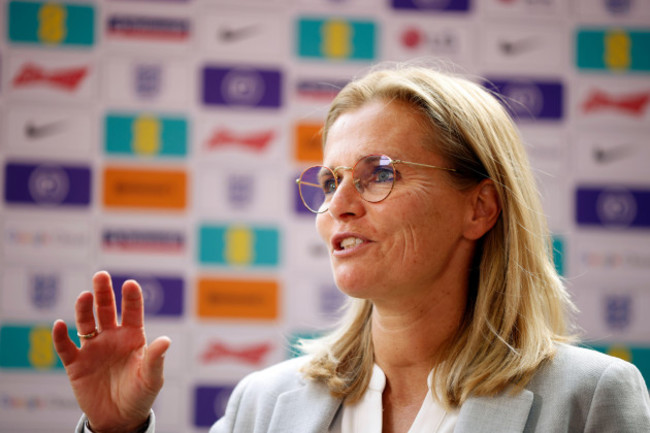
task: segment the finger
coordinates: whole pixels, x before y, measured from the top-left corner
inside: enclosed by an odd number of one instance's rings
[[[95,274],[93,278],[93,283],[95,299],[95,307],[97,316],[97,320],[100,330],[107,330],[117,327],[117,316],[115,296],[113,290],[110,275],[104,271],[100,271]]]
[[[142,290],[137,282],[133,280],[127,280],[122,287],[122,326],[129,327],[142,328],[144,324],[144,311]]]
[[[75,305],[75,319],[77,331],[80,334],[89,334],[95,331],[96,327],[95,319],[93,309],[93,293],[86,291],[80,294],[77,299]]]
[[[67,326],[62,320],[56,320],[52,329],[52,334],[54,346],[64,366],[67,366],[75,360],[79,350],[69,336]]]
[[[145,355],[143,373],[143,378],[150,388],[157,392],[162,387],[164,380],[164,374],[163,376],[165,354],[169,347],[170,347],[171,341],[168,337],[162,336],[153,341],[148,347]]]

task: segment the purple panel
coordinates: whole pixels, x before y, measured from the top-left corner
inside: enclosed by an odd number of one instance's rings
[[[203,68],[203,80],[202,99],[204,104],[209,105],[238,106],[272,108],[281,107],[281,72],[277,70],[242,67],[229,67],[207,66]]]
[[[135,279],[141,286],[143,290],[145,315],[149,317],[164,316],[181,316],[183,313],[183,305],[184,283],[183,279],[179,277],[166,277],[147,275],[126,275],[114,274],[112,276],[113,286],[116,298],[118,312],[121,312],[121,288],[124,282],[128,279]]]
[[[13,203],[65,206],[86,206],[90,205],[91,183],[91,172],[89,168],[85,167],[64,166],[51,163],[39,164],[7,163],[5,170],[5,202]]]

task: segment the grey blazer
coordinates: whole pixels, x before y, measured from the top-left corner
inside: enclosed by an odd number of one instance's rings
[[[460,408],[455,433],[522,433],[589,432],[650,433],[650,400],[647,387],[638,369],[628,362],[590,350],[560,344],[558,353],[553,361],[541,368],[524,390],[516,394],[506,393],[490,398],[470,398]],[[211,427],[210,433],[327,433],[343,402],[332,397],[323,385],[303,380],[297,369],[305,359],[297,358],[249,375],[240,382],[233,392],[223,418]]]
[[[470,398],[460,408],[455,433],[557,433],[561,432],[636,433],[650,433],[650,399],[645,382],[637,368],[625,361],[590,350],[561,344],[555,359],[540,369],[525,389],[517,394],[504,393],[495,397]],[[328,433],[342,405],[342,400],[333,398],[322,384],[304,380],[298,370],[306,358],[296,358],[251,374],[242,380],[233,391],[224,416],[212,426],[209,433]],[[76,429],[78,433],[83,433],[83,417]],[[153,418],[147,433],[153,433],[155,422]]]

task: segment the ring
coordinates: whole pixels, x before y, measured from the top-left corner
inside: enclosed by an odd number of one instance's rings
[[[98,332],[96,327],[91,333],[85,334],[81,334],[78,332],[77,331],[77,336],[84,339],[91,339],[98,335]]]

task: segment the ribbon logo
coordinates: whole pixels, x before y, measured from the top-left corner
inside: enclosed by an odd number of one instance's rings
[[[233,349],[220,342],[212,343],[201,356],[201,361],[204,363],[215,362],[225,358],[232,358],[237,359],[249,364],[258,365],[262,363],[263,359],[272,349],[272,345],[269,343],[262,343],[245,348],[239,349]]]
[[[48,83],[65,90],[72,91],[76,89],[88,72],[88,67],[83,67],[63,69],[57,70],[52,72],[48,72],[35,64],[27,63],[13,80],[13,87],[21,87],[41,82]]]
[[[228,145],[240,145],[255,151],[263,151],[275,137],[275,133],[271,130],[246,135],[242,134],[237,134],[227,129],[223,129],[215,132],[208,141],[207,144],[208,149],[212,149]]]
[[[639,116],[643,114],[647,105],[650,101],[650,92],[626,95],[618,97],[615,97],[601,91],[595,91],[590,94],[587,100],[583,105],[583,112],[588,113],[604,109],[610,107],[626,113]]]

